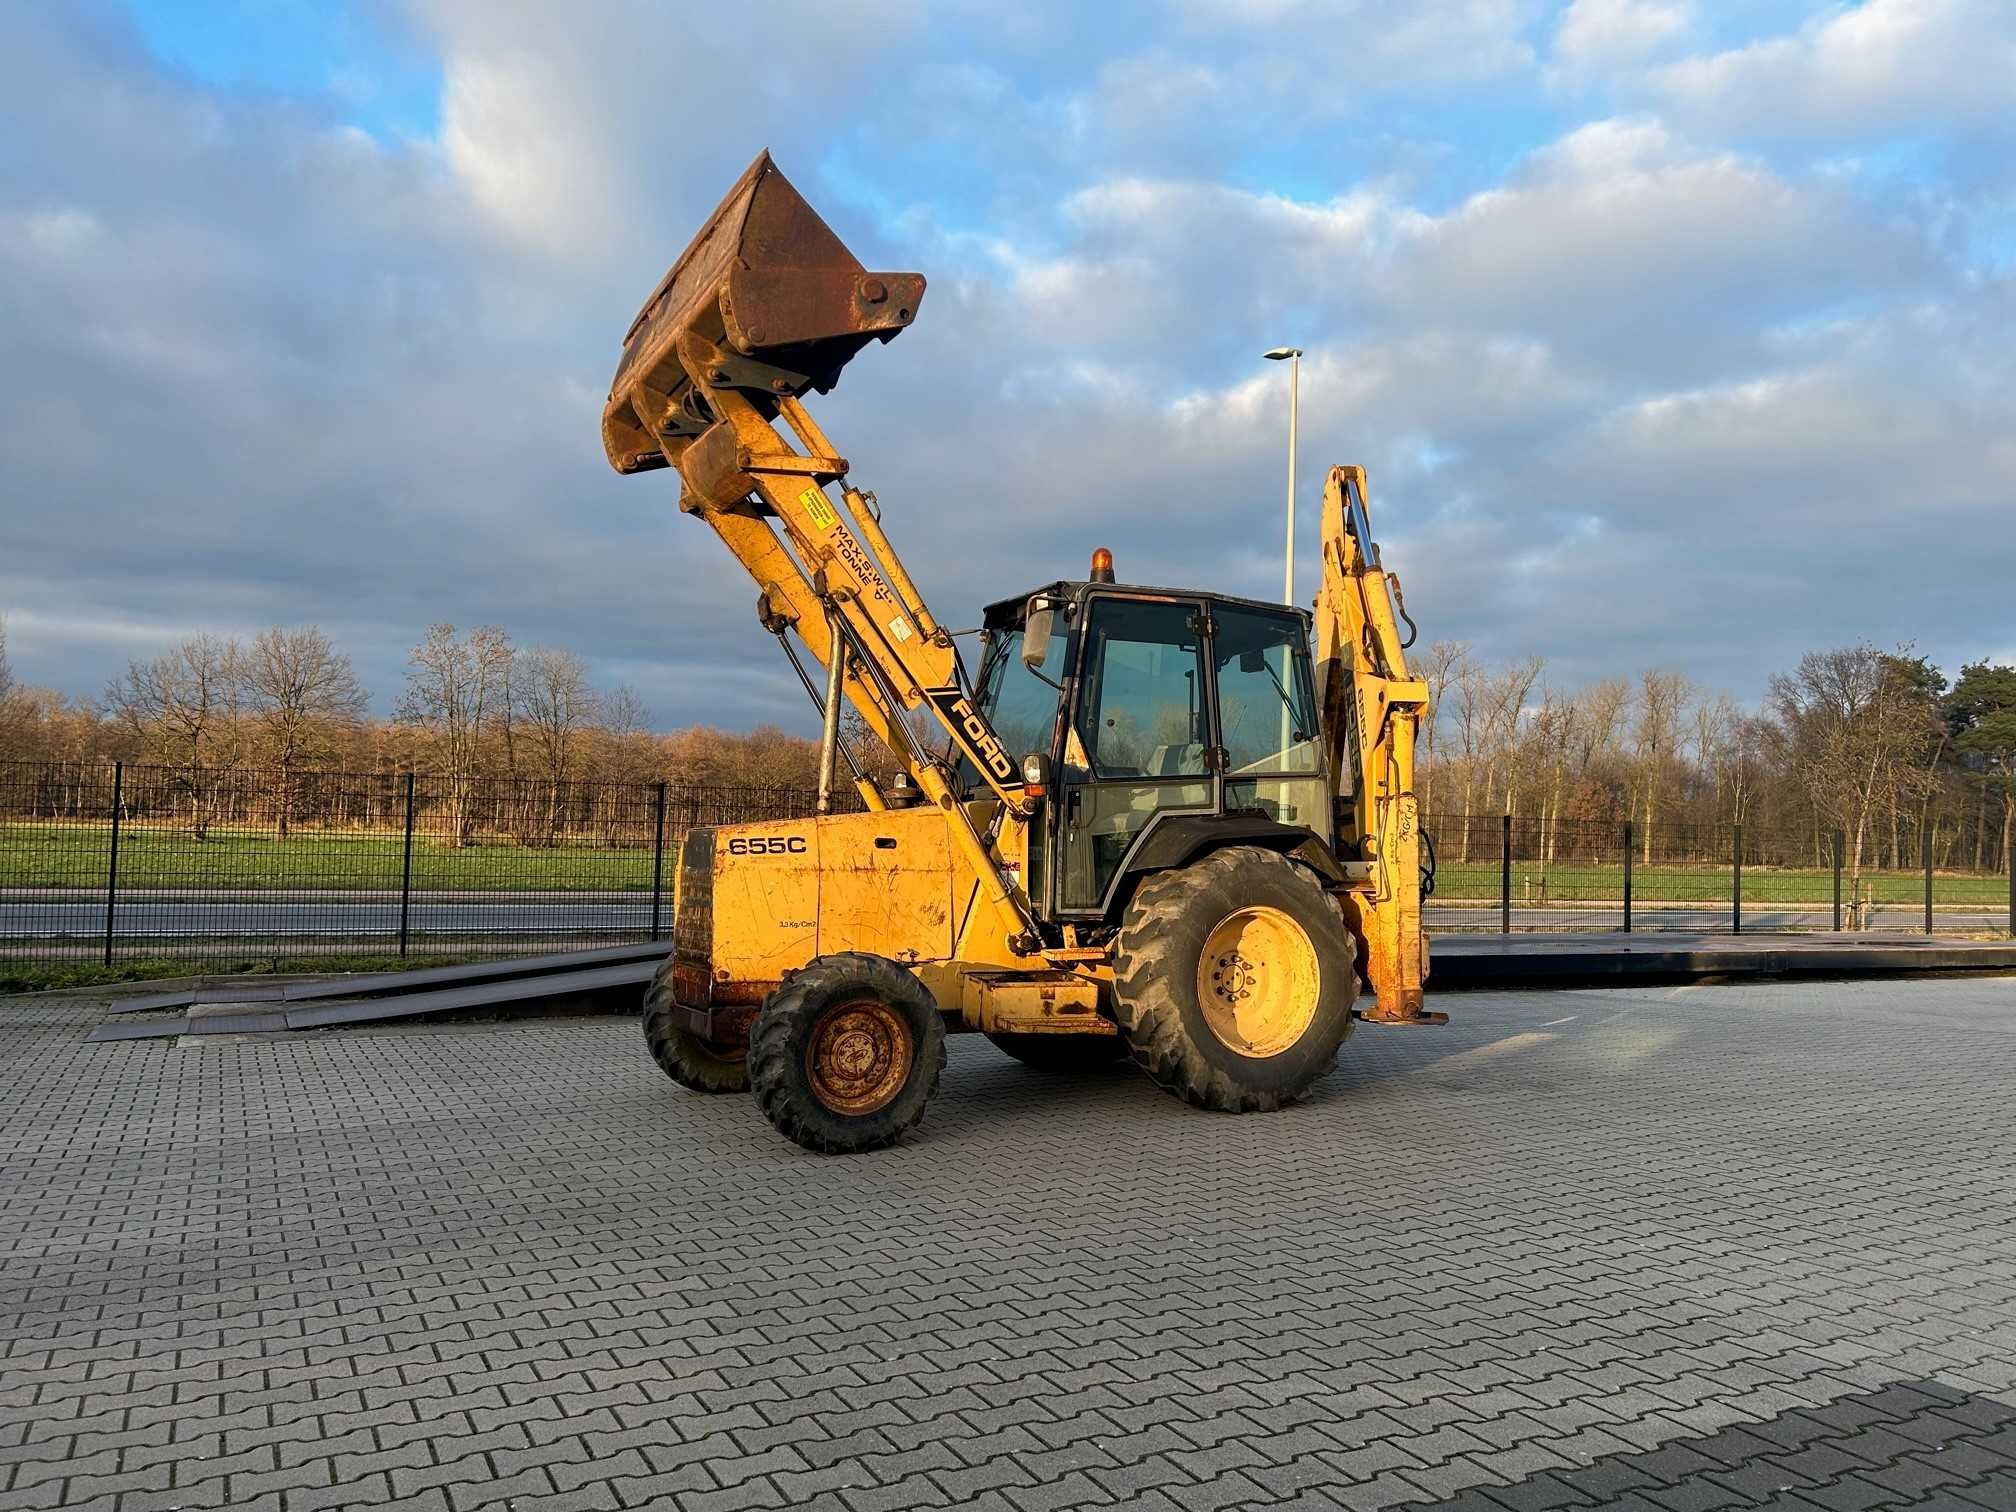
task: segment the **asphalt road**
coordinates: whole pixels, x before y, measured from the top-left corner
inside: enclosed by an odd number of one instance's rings
[[[1558,905],[1525,909],[1515,904],[1510,914],[1514,930],[1621,930],[1621,907]],[[1633,908],[1633,929],[1711,932],[1730,928],[1732,910],[1726,905],[1638,903]],[[1831,930],[1833,912],[1829,906],[1768,905],[1745,902],[1743,913],[1744,930]],[[1497,905],[1430,903],[1425,914],[1429,928],[1496,930],[1502,917]],[[1985,933],[2007,930],[2008,910],[1940,906],[1935,908],[1935,924],[1940,932]],[[1923,932],[1923,905],[1891,905],[1870,910],[1869,933]]]
[[[122,894],[116,908],[116,933],[122,938],[260,937],[265,938],[396,935],[400,924],[400,898],[393,892],[243,892],[199,896],[160,891]],[[408,927],[429,934],[554,937],[643,935],[650,931],[651,899],[648,893],[568,893],[426,892],[413,897]],[[105,930],[105,901],[63,892],[0,892],[0,939],[96,938]],[[1623,915],[1615,906],[1513,907],[1514,929],[1550,930],[1618,929]],[[1728,907],[1648,903],[1634,907],[1635,929],[1713,931],[1730,927]],[[1830,908],[1746,904],[1743,925],[1751,931],[1830,929]],[[1430,929],[1491,930],[1500,927],[1495,905],[1464,902],[1430,905],[1427,914]],[[1989,933],[2007,929],[2006,909],[1938,908],[1934,917],[1942,933]],[[1871,927],[1876,932],[1919,932],[1923,925],[1922,908],[1899,905],[1876,910]],[[670,923],[670,895],[662,903],[661,924]]]
[[[77,994],[0,1001],[0,1508],[32,1512],[343,1512],[381,1506],[424,1512],[732,1512],[736,1509],[1206,1512],[1545,1512],[2010,1511],[2016,1490],[2016,979],[1471,994],[1442,1029],[1357,1030],[1307,1102],[1273,1116],[1192,1111],[1133,1073],[1044,1074],[960,1034],[924,1123],[897,1148],[859,1157],[814,1157],[776,1136],[748,1097],[689,1094],[658,1072],[633,1021],[576,1020],[87,1045],[105,1004]]]
[[[228,900],[161,897],[123,897],[116,906],[115,931],[120,938],[397,936],[402,913],[397,895],[341,895],[307,899],[248,894]],[[476,894],[442,899],[415,895],[408,925],[415,932],[438,934],[575,937],[580,935],[645,934],[650,927],[650,896],[622,896]],[[106,911],[102,901],[0,901],[0,938],[96,937],[104,932]],[[661,916],[669,923],[669,898]]]

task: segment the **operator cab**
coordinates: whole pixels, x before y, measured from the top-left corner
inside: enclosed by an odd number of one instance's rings
[[[1138,874],[1180,864],[1222,844],[1262,844],[1331,863],[1332,828],[1309,645],[1310,615],[1301,609],[1222,595],[1115,583],[1103,550],[1088,581],[1059,581],[987,609],[977,687],[979,705],[1010,753],[1022,758],[1025,782],[1046,795],[1029,846],[1027,893],[1039,917],[1056,923],[1113,920]]]

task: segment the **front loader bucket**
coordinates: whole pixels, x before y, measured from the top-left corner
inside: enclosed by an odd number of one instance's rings
[[[714,421],[705,388],[727,386],[776,398],[830,390],[844,367],[870,339],[890,339],[913,320],[926,283],[919,273],[868,273],[764,153],[742,175],[645,304],[629,331],[602,420],[605,449],[614,469],[625,474],[665,465]],[[679,356],[680,343],[689,333],[720,352],[697,389]]]

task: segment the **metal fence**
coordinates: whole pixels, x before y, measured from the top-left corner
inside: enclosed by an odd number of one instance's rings
[[[670,860],[689,827],[809,816],[817,798],[810,789],[754,785],[545,781],[418,774],[181,770],[149,764],[0,764],[0,957],[110,965],[144,959],[222,967],[348,957],[466,957],[650,940],[669,928],[673,875]]]
[[[1936,829],[1920,844],[1916,866],[1883,868],[1857,863],[1849,837],[1838,830],[1755,826],[1570,822],[1518,816],[1428,815],[1422,821],[1438,861],[1429,921],[1439,929],[1681,931],[1738,933],[1831,930],[2016,935],[2016,880],[2002,872],[1967,868],[1942,852]]]
[[[650,940],[667,932],[677,844],[690,826],[809,816],[817,796],[808,788],[677,783],[556,782],[414,774],[234,769],[227,773],[125,763],[0,764],[0,957],[112,965],[144,959],[220,967],[352,957],[480,956]],[[1558,822],[1530,817],[1433,815],[1423,821],[1439,862],[1427,921],[1436,930],[1917,930],[1969,934],[2016,933],[2016,889],[2006,876],[1956,869],[1935,854],[1916,870],[1857,868],[1842,835],[1822,830]]]

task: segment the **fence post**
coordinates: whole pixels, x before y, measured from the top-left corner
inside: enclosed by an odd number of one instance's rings
[[[1831,832],[1833,872],[1832,882],[1833,890],[1833,909],[1832,926],[1834,933],[1842,930],[1842,896],[1841,892],[1845,845],[1845,833],[1837,829]]]
[[[1732,852],[1732,917],[1733,933],[1739,936],[1742,932],[1742,893],[1741,888],[1742,866],[1742,827],[1740,823],[1733,825]]]
[[[1934,932],[1934,857],[1931,827],[1929,823],[1924,825],[1921,838],[1924,864],[1924,910],[1925,932],[1930,937]]]
[[[650,939],[655,942],[661,938],[660,914],[662,891],[662,878],[667,787],[666,781],[661,779],[656,786],[656,826],[652,896]]]
[[[112,797],[110,851],[106,889],[106,905],[103,956],[103,963],[107,968],[113,964],[116,901],[119,851],[123,802],[123,761],[115,763],[114,793]]]
[[[1633,855],[1634,829],[1632,821],[1628,819],[1623,823],[1623,932],[1632,933],[1633,883]]]
[[[404,840],[399,935],[399,955],[404,959],[408,953],[412,863],[415,817],[415,773],[410,771],[406,774],[405,795]]]
[[[1511,842],[1512,818],[1509,813],[1502,816],[1501,851],[1501,933],[1509,936],[1510,928],[1511,870]]]

